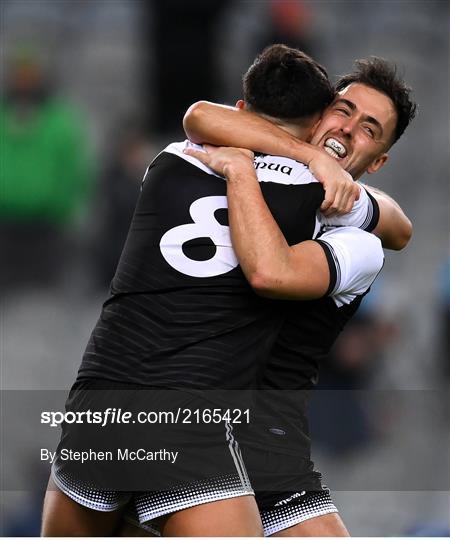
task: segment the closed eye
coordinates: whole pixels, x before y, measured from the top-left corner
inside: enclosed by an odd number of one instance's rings
[[[351,113],[350,112],[348,109],[341,107],[337,107],[335,110],[347,116],[350,116]]]

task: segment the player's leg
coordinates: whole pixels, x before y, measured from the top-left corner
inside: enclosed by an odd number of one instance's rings
[[[281,537],[348,537],[350,536],[343,522],[338,513],[332,513],[321,516],[311,518],[273,534],[270,536]],[[128,522],[123,522],[120,527],[117,535],[123,537],[155,537],[160,536],[161,532],[166,536],[176,535],[174,531],[164,527],[167,518],[159,521],[152,522],[152,527],[159,531],[160,534],[152,533],[150,529],[145,528],[145,524],[142,526]],[[188,521],[190,518],[187,510],[175,514],[180,514],[176,520]],[[223,518],[228,520],[236,518],[228,514]],[[209,523],[211,518],[214,514],[208,513],[207,519]],[[174,517],[172,522],[168,524],[170,528],[176,521]],[[234,536],[234,534],[227,534],[222,531],[224,536]],[[199,519],[206,519],[199,514],[198,514]],[[196,536],[202,536],[201,532],[197,532]],[[206,532],[211,535],[210,531]],[[186,536],[189,533],[185,532]],[[204,505],[208,507],[211,505]]]
[[[222,536],[233,537],[237,536],[248,537],[263,537],[263,527],[255,500],[253,496],[248,495],[201,504],[182,510],[173,513],[139,525],[135,518],[131,519],[127,515],[120,527],[117,534],[122,537],[153,536],[170,536],[201,537],[206,536],[213,537]]]
[[[208,536],[219,537],[223,536],[230,537],[247,537],[264,536],[260,515],[254,497],[248,495],[199,505],[188,509],[177,512],[169,516],[163,525],[162,532],[163,536],[176,536],[201,537]]]
[[[102,512],[88,508],[79,504],[63,493],[54,483],[51,478],[49,484],[44,501],[41,536],[46,537],[93,536],[112,536],[115,532],[122,516],[122,509],[108,512]]]
[[[349,537],[350,535],[338,513],[332,513],[321,516],[311,518],[288,528],[282,530],[270,536],[283,537]]]

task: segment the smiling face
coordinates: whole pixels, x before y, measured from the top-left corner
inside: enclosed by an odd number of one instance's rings
[[[379,170],[384,164],[388,157],[386,153],[393,141],[397,118],[397,114],[391,99],[383,93],[363,84],[353,83],[340,92],[332,103],[325,111],[311,142],[316,145],[321,147],[340,162],[341,166],[352,175],[355,180],[361,177],[364,172],[373,173]]]

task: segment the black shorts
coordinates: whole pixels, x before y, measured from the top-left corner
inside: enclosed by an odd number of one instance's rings
[[[240,444],[242,453],[253,488],[255,492],[293,493],[308,491],[314,492],[322,490],[322,477],[320,473],[314,470],[314,464],[311,459],[311,443],[308,432],[301,422],[296,423],[278,415],[259,415],[251,424],[238,426],[236,431]]]
[[[241,434],[243,455],[251,482],[256,495],[256,499],[264,529],[265,536],[269,536],[307,520],[337,511],[331,499],[329,490],[322,486],[322,474],[314,469],[314,465],[310,458],[310,441],[306,418],[300,411],[293,418],[276,411],[276,400],[265,400],[268,405],[272,405],[272,413],[268,415],[261,415],[258,420]],[[284,393],[275,393],[281,405]]]
[[[205,406],[198,396],[186,392],[143,388],[112,384],[102,381],[88,381],[74,385],[65,407],[70,417],[62,426],[63,431],[52,473],[56,485],[67,495],[80,504],[99,511],[112,511],[132,500],[138,511],[140,520],[144,521],[195,505],[253,493],[232,425],[228,421],[202,422],[183,423],[179,411],[194,410]],[[105,422],[106,409],[110,420],[128,412],[128,422]],[[93,423],[94,412],[102,412],[101,423]],[[152,420],[141,423],[136,419],[144,412],[143,420]],[[73,418],[84,420],[78,424]],[[91,422],[87,422],[89,410]]]
[[[254,434],[253,440],[247,436],[247,445],[242,445],[242,453],[255,495],[264,529],[264,534],[268,536],[309,519],[331,513],[338,512],[330,496],[329,490],[321,485],[321,474],[313,469],[313,463],[306,457],[299,457],[304,453],[300,447],[296,454],[291,439],[278,438],[276,433],[270,433],[262,439],[256,437],[260,425],[255,430],[248,430],[247,434]],[[127,521],[147,531],[159,536],[160,532],[158,523],[151,520],[147,521],[140,508],[143,504],[152,505],[152,493],[140,495],[140,504],[129,504],[125,516]],[[266,445],[260,444],[263,440]]]

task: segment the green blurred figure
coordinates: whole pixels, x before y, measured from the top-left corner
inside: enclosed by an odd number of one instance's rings
[[[13,60],[8,67],[6,78],[6,87],[0,102],[0,240],[5,258],[0,271],[3,290],[25,285],[44,286],[57,282],[65,268],[64,264],[70,251],[70,233],[76,219],[82,215],[91,192],[90,164],[85,147],[86,136],[83,124],[75,110],[54,95],[36,58],[25,53]]]

